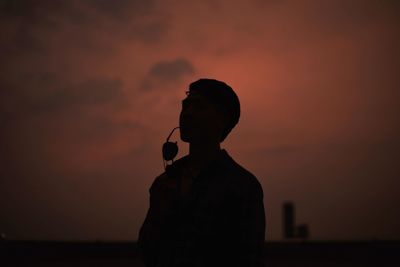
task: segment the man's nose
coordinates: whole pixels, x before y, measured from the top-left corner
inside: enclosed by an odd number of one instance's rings
[[[193,108],[191,106],[187,106],[189,107],[182,108],[181,112],[182,116],[187,117],[191,117],[193,113]]]
[[[189,108],[184,108],[186,109],[182,109],[180,116],[181,120],[184,122],[188,122],[193,121],[194,117],[194,113],[193,109]]]
[[[191,114],[187,112],[182,112],[181,115],[181,119],[184,121],[189,121],[193,118],[192,114]]]

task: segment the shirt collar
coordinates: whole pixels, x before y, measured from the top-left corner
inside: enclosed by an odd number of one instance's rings
[[[225,149],[221,149],[218,153],[215,158],[206,164],[200,171],[200,173],[202,173],[213,166],[218,166],[222,164],[231,158]],[[182,166],[189,159],[189,155],[187,155],[183,157],[174,162],[172,165],[168,165],[166,169],[166,172],[168,176],[173,176],[177,174]]]

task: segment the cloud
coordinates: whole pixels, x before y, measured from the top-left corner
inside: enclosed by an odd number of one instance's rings
[[[44,107],[50,107],[61,108],[73,106],[87,106],[100,105],[120,100],[123,96],[122,88],[123,84],[121,80],[115,79],[94,79],[90,80],[86,80],[76,84],[73,84],[69,87],[63,87],[47,96],[42,103]]]
[[[135,40],[139,42],[152,43],[159,41],[168,28],[168,21],[163,17],[153,14],[155,5],[153,1],[133,1],[123,0],[116,2],[101,0],[75,1],[16,1],[2,0],[0,4],[0,21],[2,25],[0,32],[4,37],[0,43],[0,48],[8,54],[14,55],[29,54],[38,52],[47,54],[53,46],[58,44],[53,42],[60,38],[62,44],[68,41],[69,47],[77,47],[91,52],[96,51],[113,51],[114,46],[121,40]]]
[[[154,20],[142,22],[134,23],[131,27],[127,32],[128,38],[139,40],[144,43],[149,44],[147,43],[154,44],[161,40],[163,36],[164,36],[168,29],[168,21],[164,19]]]
[[[117,21],[124,22],[151,14],[153,12],[155,5],[155,1],[121,0],[115,2],[104,0],[69,1],[55,0],[40,0],[42,1],[27,0],[21,1],[5,0],[0,1],[0,14],[8,18],[20,18],[26,21],[31,21],[40,22],[53,20],[53,22],[56,22],[55,17],[72,21],[79,23],[87,22],[88,24],[90,18],[93,18],[93,10],[99,15],[104,16]]]
[[[178,59],[168,61],[168,60],[156,62],[150,69],[147,76],[142,84],[142,89],[150,89],[154,87],[159,85],[166,86],[180,82],[184,76],[189,75],[195,73],[195,69],[193,65],[187,60],[183,58],[176,58]]]
[[[83,107],[90,107],[101,106],[106,104],[119,103],[123,98],[123,84],[121,80],[104,78],[91,79],[75,82],[67,81],[53,73],[42,72],[34,74],[18,75],[17,80],[3,80],[1,82],[3,89],[0,94],[2,98],[0,102],[0,108],[9,113],[23,113],[22,116],[30,116],[42,113],[68,110],[75,109],[79,109]]]
[[[156,1],[151,0],[147,1],[133,0],[120,0],[116,2],[105,0],[88,0],[87,2],[91,5],[95,7],[97,11],[113,19],[118,20],[128,20],[133,17],[142,16],[145,14],[148,14],[152,12]]]
[[[7,48],[8,52],[12,52],[17,53],[26,52],[30,53],[39,51],[43,52],[47,49],[47,44],[48,35],[53,35],[59,32],[63,32],[66,23],[72,23],[81,25],[86,24],[91,21],[88,14],[77,5],[76,2],[68,1],[34,1],[32,0],[20,1],[5,0],[0,3],[1,7],[0,11],[1,21],[3,25],[0,29],[7,37],[5,42],[2,42],[2,49]]]
[[[187,74],[191,74],[194,73],[194,68],[190,62],[185,59],[180,58],[175,60],[169,61],[161,61],[153,65],[150,70],[150,75],[155,78],[159,79],[163,81],[170,82],[168,81],[174,82],[178,80],[183,76]]]

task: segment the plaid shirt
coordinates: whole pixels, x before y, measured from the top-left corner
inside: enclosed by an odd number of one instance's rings
[[[185,198],[179,195],[181,167],[187,160],[187,156],[176,161],[162,174],[156,178],[150,189],[150,206],[143,224],[140,230],[138,243],[142,258],[147,267],[186,267],[233,266],[260,267],[264,266],[263,260],[265,235],[265,218],[262,187],[256,177],[235,162],[223,148],[216,159],[211,162],[194,178],[189,196]]]

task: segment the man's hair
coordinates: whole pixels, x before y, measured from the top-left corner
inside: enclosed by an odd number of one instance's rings
[[[189,94],[195,92],[201,94],[214,103],[218,107],[225,111],[225,113],[228,117],[228,122],[222,134],[221,140],[220,142],[224,141],[225,139],[238,122],[240,115],[240,103],[238,98],[236,94],[232,88],[224,82],[213,79],[200,79],[190,84],[189,89]]]

